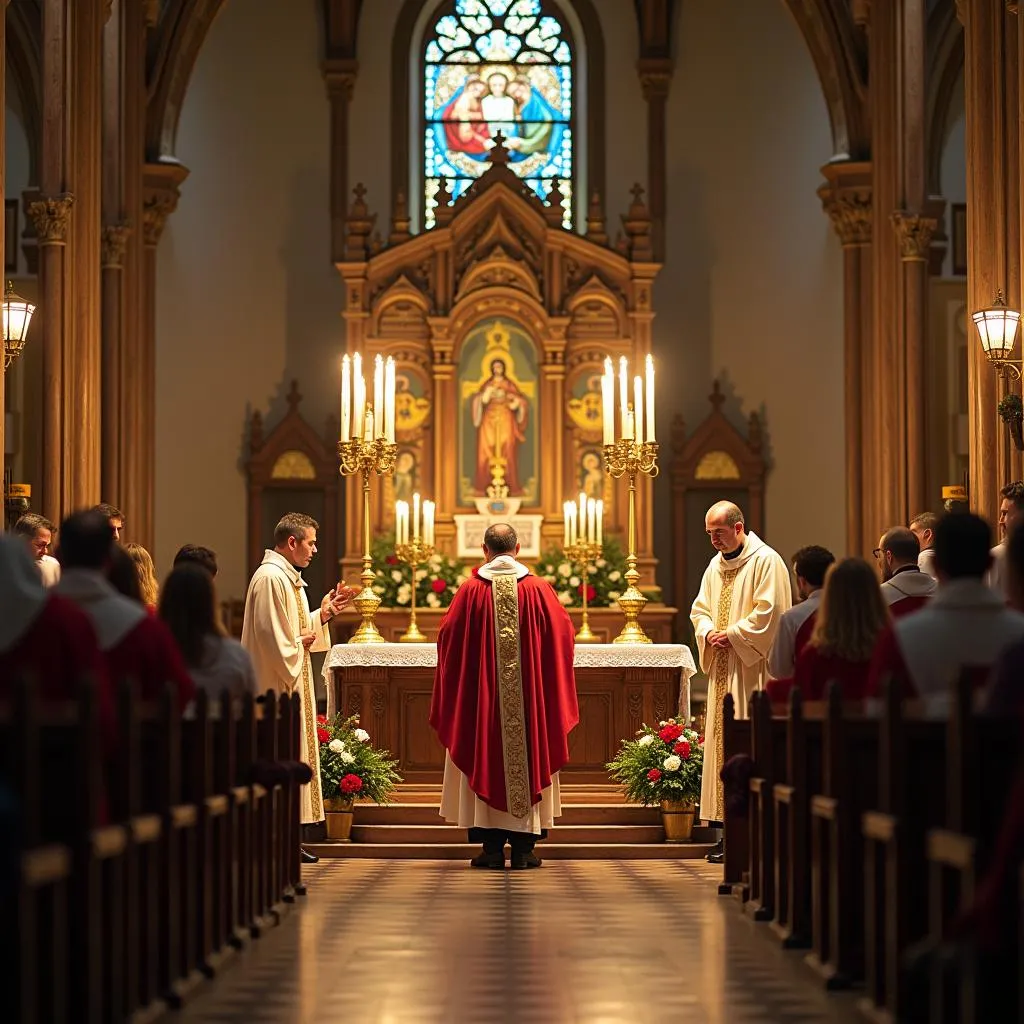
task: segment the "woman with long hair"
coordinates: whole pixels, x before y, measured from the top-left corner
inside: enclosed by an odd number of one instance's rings
[[[853,700],[864,698],[871,658],[877,639],[890,620],[882,598],[876,573],[867,562],[859,558],[846,558],[832,566],[826,575],[821,602],[812,635],[797,660],[793,682],[806,700],[823,700],[827,684],[833,680],[839,683],[844,699]]]
[[[213,578],[207,570],[195,563],[182,563],[175,567],[167,577],[160,597],[159,616],[169,628],[197,687],[205,690],[212,696],[219,696],[225,689],[234,694],[257,693],[255,674],[249,654],[237,641],[226,636],[219,619]]]
[[[140,594],[142,601],[151,612],[155,613],[159,592],[159,587],[152,558],[147,549],[136,543],[132,543],[126,546],[125,551],[134,564],[138,578]]]

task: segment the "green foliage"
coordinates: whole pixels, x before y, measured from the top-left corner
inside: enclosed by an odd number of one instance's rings
[[[997,410],[1000,417],[1006,424],[1015,417],[1018,417],[1024,414],[1024,403],[1021,396],[1012,392],[1002,398],[998,404]]]
[[[625,553],[615,539],[605,538],[601,556],[588,566],[587,578],[591,588],[588,597],[589,607],[607,607],[613,605],[628,584],[624,578],[626,567]],[[578,565],[569,561],[561,547],[552,547],[543,554],[536,567],[537,575],[552,584],[562,604],[569,607],[582,607],[582,584]]]
[[[412,571],[410,566],[399,562],[394,553],[395,547],[394,534],[377,537],[370,551],[378,574],[372,588],[381,598],[383,607],[411,607],[412,587]],[[445,608],[450,604],[456,590],[469,576],[464,564],[443,554],[434,554],[425,564],[417,568],[417,585],[416,598],[417,608]]]
[[[373,746],[367,733],[359,727],[359,716],[355,715],[345,718],[339,714],[329,721],[323,716],[318,716],[317,724],[319,745],[322,792],[325,799],[352,797],[372,801],[379,804],[390,802],[395,786],[403,780],[396,770],[398,761],[392,760],[389,751],[377,749]],[[345,779],[356,776],[361,784],[359,788],[346,791]]]
[[[614,780],[622,784],[628,799],[645,805],[656,804],[663,800],[699,802],[703,762],[703,737],[674,717],[655,727],[644,724],[634,740],[624,740],[616,758],[606,765]]]

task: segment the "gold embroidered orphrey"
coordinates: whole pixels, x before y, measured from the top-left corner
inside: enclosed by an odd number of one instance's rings
[[[717,742],[713,745],[711,768],[716,787],[715,814],[712,820],[721,820],[724,809],[724,786],[721,779],[724,755],[724,703],[728,688],[730,648],[715,648],[712,681],[714,691],[713,712],[715,719]],[[721,571],[722,584],[716,612],[715,631],[725,631],[729,625],[734,584],[739,568]]]
[[[311,661],[308,649],[305,649],[303,659],[302,683],[303,687],[301,705],[303,712],[303,726],[306,738],[306,748],[313,774],[310,784],[310,794],[313,817],[315,821],[321,820],[323,816],[321,784],[319,774],[319,759],[316,757],[316,767],[313,766],[314,754],[318,752],[315,718],[316,713],[315,700],[310,699],[315,692],[311,684]],[[301,633],[305,634],[309,628],[309,621],[304,603],[301,598],[301,585],[293,585]]]
[[[532,805],[528,771],[519,635],[517,580],[513,574],[495,576],[492,581],[495,621],[498,682],[502,731],[502,748],[508,813],[519,819],[528,814]]]

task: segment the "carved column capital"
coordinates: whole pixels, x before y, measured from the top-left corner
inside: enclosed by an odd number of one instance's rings
[[[637,68],[645,100],[649,103],[653,100],[667,98],[671,83],[674,66],[670,59],[658,58],[641,58],[638,62]]]
[[[822,199],[824,209],[830,219],[843,247],[867,246],[872,242],[872,202],[870,188],[831,189],[824,185],[819,193]]]
[[[331,99],[341,99],[347,102],[351,100],[353,89],[357,78],[358,68],[358,62],[349,59],[326,60],[323,70],[324,79],[327,87],[328,94]]]
[[[101,237],[101,265],[103,269],[112,268],[120,269],[123,265],[124,257],[129,237],[133,229],[127,224],[103,226]]]
[[[177,207],[180,196],[180,185],[189,174],[189,170],[181,164],[169,162],[149,164],[145,166],[143,197],[143,242],[146,247],[157,247],[167,220]]]
[[[938,225],[936,219],[902,211],[896,211],[891,218],[899,239],[901,258],[904,262],[929,261],[931,242]]]
[[[75,197],[70,193],[63,193],[53,197],[42,197],[29,203],[27,211],[34,224],[40,246],[66,244],[71,212]]]

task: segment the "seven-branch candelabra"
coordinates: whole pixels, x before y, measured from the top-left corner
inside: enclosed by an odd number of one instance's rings
[[[411,580],[411,610],[409,626],[399,640],[406,643],[423,642],[427,639],[417,625],[416,614],[417,573],[419,566],[428,561],[435,551],[434,536],[434,503],[426,500],[422,504],[422,522],[420,514],[421,508],[420,495],[415,493],[412,507],[412,528],[410,537],[410,507],[408,502],[396,501],[396,540],[395,553],[399,561],[410,566]]]

